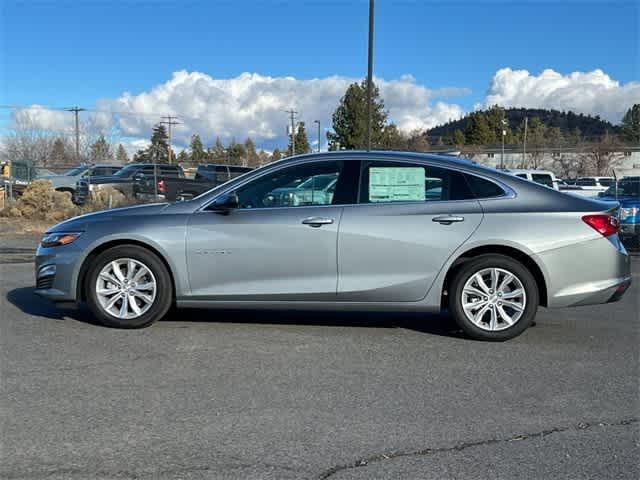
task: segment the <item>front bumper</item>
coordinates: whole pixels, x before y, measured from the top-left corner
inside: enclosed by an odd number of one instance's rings
[[[76,296],[75,279],[77,275],[78,265],[78,261],[81,255],[81,250],[74,243],[73,244],[48,248],[38,247],[35,259],[35,270],[36,284],[35,293],[40,296],[55,302],[76,302]]]

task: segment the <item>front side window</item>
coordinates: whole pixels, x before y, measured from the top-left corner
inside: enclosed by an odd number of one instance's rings
[[[402,162],[370,162],[364,166],[360,191],[360,203],[422,202],[429,201],[467,200],[475,198],[465,179],[463,174],[449,169]]]
[[[349,203],[346,198],[337,198],[336,193],[337,184],[343,180],[344,162],[340,161],[329,161],[288,167],[266,175],[240,188],[236,192],[239,198],[240,208],[246,209],[288,207],[299,207],[303,206],[340,204]]]

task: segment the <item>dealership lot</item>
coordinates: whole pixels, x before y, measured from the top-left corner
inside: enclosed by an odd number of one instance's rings
[[[496,344],[464,340],[446,317],[423,317],[413,314],[372,314],[249,312],[183,310],[146,330],[122,331],[94,325],[87,311],[60,310],[33,295],[33,269],[31,263],[9,263],[11,254],[0,265],[0,361],[1,373],[0,474],[1,478],[98,479],[322,478],[343,479],[402,478],[639,478],[640,439],[639,359],[640,258],[633,258],[634,284],[620,303],[553,311],[541,309],[535,326],[511,342]]]

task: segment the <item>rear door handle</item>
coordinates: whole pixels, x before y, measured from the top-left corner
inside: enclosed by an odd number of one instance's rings
[[[302,219],[302,224],[308,225],[315,228],[321,227],[323,225],[333,224],[334,222],[335,221],[331,218],[319,217],[309,217],[303,220]]]
[[[464,221],[464,217],[460,216],[448,215],[443,215],[435,217],[431,220],[434,222],[437,222],[444,225],[450,225],[451,223]]]

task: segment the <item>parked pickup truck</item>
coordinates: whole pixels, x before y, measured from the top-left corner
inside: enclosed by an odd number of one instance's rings
[[[163,197],[168,201],[187,200],[224,183],[229,180],[252,170],[250,167],[245,167],[229,165],[223,165],[207,164],[198,166],[195,175],[193,179],[171,177],[161,178],[157,181],[157,194]],[[156,195],[156,189],[153,177],[146,176],[136,181],[138,194],[148,196]]]
[[[90,181],[86,179],[79,180],[76,186],[74,197],[74,201],[80,204],[84,203],[89,196],[90,192],[98,190],[107,186],[113,187],[123,193],[127,198],[136,198],[140,192],[138,188],[139,181],[145,178],[157,179],[176,178],[184,178],[183,168],[177,165],[159,164],[128,164],[113,175],[97,177],[91,177]]]
[[[640,176],[626,177],[616,183],[614,182],[606,191],[599,194],[597,199],[609,201],[618,201],[620,205],[619,213],[620,225],[619,235],[624,244],[633,249],[640,249]]]

